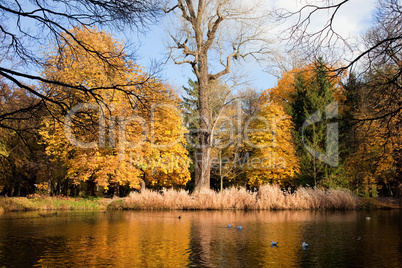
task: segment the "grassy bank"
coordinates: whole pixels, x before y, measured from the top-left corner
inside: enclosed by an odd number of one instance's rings
[[[96,199],[92,198],[87,199],[85,198],[75,198],[59,196],[60,197],[47,197],[39,195],[34,195],[29,197],[0,197],[0,212],[23,211],[33,211],[38,210],[42,211],[49,210],[100,210],[106,208],[106,202],[99,198]]]
[[[360,198],[359,201],[359,207],[363,209],[402,209],[402,198],[396,199],[398,198],[386,197],[368,197],[364,198]]]
[[[259,191],[254,193],[247,191],[243,188],[237,189],[233,187],[225,190],[219,193],[211,190],[190,194],[183,190],[179,191],[169,190],[163,193],[147,190],[140,193],[131,193],[129,197],[113,201],[111,199],[93,198],[49,197],[35,195],[28,197],[0,197],[0,212],[24,211],[69,210],[102,210],[107,209],[111,210],[115,209],[136,210],[232,210],[236,209],[243,210],[293,210],[310,209],[314,210],[339,209],[393,209],[402,208],[402,199],[386,198],[358,198],[348,190],[331,190],[325,191],[321,189],[307,188],[300,187],[293,193],[283,191],[276,185],[266,185],[261,187]]]
[[[292,193],[286,191],[282,191],[278,185],[266,185],[261,187],[258,192],[249,192],[242,188],[238,189],[234,187],[227,189],[219,193],[211,190],[203,191],[190,195],[184,190],[179,191],[169,190],[161,194],[157,192],[147,190],[140,193],[131,193],[129,197],[111,203],[108,208],[110,209],[165,210],[179,209],[180,210],[197,210],[201,209],[214,210],[229,210],[233,209],[250,210],[295,209],[311,209],[315,210],[322,209],[355,209],[359,208],[359,199],[349,191],[345,190],[331,190],[325,191],[321,189],[305,188],[301,187]]]

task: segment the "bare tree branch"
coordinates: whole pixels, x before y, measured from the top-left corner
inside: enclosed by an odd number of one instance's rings
[[[62,86],[67,88],[79,90],[93,96],[97,101],[101,99],[95,92],[102,88],[87,88],[79,85],[62,83],[56,80],[46,79],[35,73],[46,63],[46,59],[38,51],[43,47],[47,46],[54,41],[59,50],[69,49],[74,53],[74,47],[79,47],[108,66],[117,70],[118,66],[114,65],[114,59],[123,56],[124,47],[120,52],[114,53],[105,52],[101,53],[96,50],[93,45],[77,39],[70,29],[77,26],[88,27],[99,25],[106,25],[119,29],[127,27],[141,31],[146,28],[147,23],[154,21],[160,12],[159,2],[152,0],[115,1],[93,0],[82,0],[68,1],[64,0],[42,1],[32,1],[28,3],[17,0],[8,2],[4,1],[0,2],[0,17],[2,21],[0,25],[0,48],[3,52],[0,68],[0,74],[5,80],[29,92],[38,98],[47,102],[56,104],[66,112],[67,105],[63,100],[59,100],[39,90],[38,86],[31,86],[43,82],[50,85]],[[125,85],[114,85],[115,90],[126,91],[129,97],[133,93],[126,89],[134,84]],[[141,86],[142,82],[135,86]]]

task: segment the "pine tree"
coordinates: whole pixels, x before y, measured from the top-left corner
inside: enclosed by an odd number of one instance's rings
[[[184,86],[182,87],[186,94],[181,96],[182,99],[181,106],[184,122],[188,131],[186,135],[187,142],[186,147],[190,157],[194,157],[196,150],[196,146],[193,145],[199,145],[199,140],[197,131],[195,131],[199,129],[199,120],[197,116],[199,108],[198,95],[198,81],[193,81],[190,77],[188,80],[188,87]],[[191,179],[188,184],[187,182],[186,188],[193,189],[194,187],[195,170],[194,161],[191,161],[191,165],[190,163],[189,168]]]
[[[326,107],[335,101],[335,94],[337,90],[338,81],[336,77],[331,77],[328,68],[321,58],[316,61],[316,62],[300,72],[295,73],[294,78],[294,91],[291,95],[291,101],[289,101],[287,110],[291,114],[295,126],[295,130],[293,134],[297,147],[297,151],[300,161],[300,183],[304,184],[315,185],[320,184],[326,186],[334,186],[334,180],[336,176],[342,169],[339,165],[335,167],[321,161],[310,153],[305,147],[309,147],[321,154],[337,148],[326,148],[327,140],[327,127],[330,122],[329,118],[325,118],[325,111]],[[318,111],[321,113],[322,117],[320,121],[314,123],[309,125],[303,130],[303,125],[310,116]]]

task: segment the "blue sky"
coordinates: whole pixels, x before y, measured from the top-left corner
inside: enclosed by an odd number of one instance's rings
[[[151,60],[155,60],[159,62],[167,60],[162,73],[162,77],[168,82],[179,88],[187,83],[188,76],[194,78],[189,65],[174,65],[171,60],[168,60],[166,55],[167,49],[165,45],[168,37],[165,33],[163,22],[160,23],[151,27],[146,36],[136,36],[130,41],[135,41],[139,39],[141,42],[141,46],[138,51],[139,58],[137,60],[139,64],[146,67],[150,65]],[[351,0],[341,8],[335,19],[335,29],[345,37],[350,37],[354,38],[361,34],[370,26],[372,15],[377,2],[376,0]],[[251,62],[242,66],[244,71],[247,72],[252,86],[260,90],[270,88],[275,86],[277,79],[263,70],[258,64]],[[272,0],[267,2],[268,9],[274,5],[292,10],[296,10],[302,5],[299,0],[278,1]],[[277,48],[284,45],[276,44]]]
[[[163,79],[179,89],[184,85],[186,85],[189,77],[194,78],[189,65],[176,65],[166,57],[167,49],[166,44],[168,37],[164,30],[169,25],[165,25],[163,21],[155,25],[151,26],[148,32],[145,36],[128,31],[124,33],[112,32],[115,37],[122,40],[127,38],[136,45],[141,45],[136,53],[138,56],[137,63],[142,66],[148,67],[152,59],[158,62],[166,62],[161,75]],[[373,10],[375,10],[377,0],[349,0],[339,11],[335,20],[335,29],[345,37],[350,36],[355,37],[364,32],[370,25]],[[257,89],[262,90],[274,87],[277,81],[275,77],[264,71],[264,68],[251,61],[249,63],[243,64],[242,68],[248,75],[250,85]],[[268,10],[274,6],[286,8],[290,10],[297,10],[304,4],[306,0],[265,0]],[[283,44],[275,44],[274,47],[283,47]],[[35,26],[28,24],[23,27],[30,28]],[[339,2],[342,0],[334,0],[334,2]],[[277,31],[281,31],[278,26]],[[252,1],[250,0],[241,0],[244,1]]]
[[[167,49],[165,45],[167,37],[163,30],[163,21],[160,24],[154,25],[146,35],[140,37],[140,41],[141,45],[138,51],[138,63],[143,66],[149,66],[151,61],[154,60],[158,62],[166,62],[163,69],[162,78],[177,87],[180,87],[186,85],[189,77],[195,79],[195,75],[191,72],[191,68],[189,64],[181,65],[176,65],[169,59],[167,59]],[[266,72],[256,63],[250,62],[249,64],[242,66],[245,72],[247,72],[250,84],[258,89],[266,89],[274,86],[276,82],[276,78]],[[136,41],[133,37],[131,41]]]

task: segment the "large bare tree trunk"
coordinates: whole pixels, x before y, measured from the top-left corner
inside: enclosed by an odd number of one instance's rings
[[[210,152],[211,148],[201,148],[199,149],[198,149],[196,154],[195,179],[195,191],[199,191],[203,189],[210,189],[210,167],[211,169],[210,160]]]
[[[177,0],[164,7],[164,12],[169,13],[179,9],[178,16],[178,27],[172,26],[179,34],[171,33],[173,43],[170,45],[171,57],[176,64],[190,64],[197,77],[199,93],[199,111],[200,119],[199,140],[200,144],[195,156],[195,190],[198,191],[205,188],[210,189],[210,176],[211,162],[210,158],[211,148],[211,129],[209,119],[208,95],[209,81],[214,81],[231,72],[231,60],[251,56],[257,59],[261,56],[271,52],[267,45],[270,41],[265,37],[266,33],[263,29],[268,17],[265,11],[261,12],[264,4],[262,0],[255,4],[255,8],[247,8],[238,2],[227,0],[223,1],[189,0]],[[222,66],[221,70],[214,73],[208,73],[208,51],[212,48],[219,48],[219,60],[214,59],[218,66]],[[182,50],[182,56],[176,57],[175,50]],[[232,22],[224,27],[220,24],[225,20]]]
[[[210,139],[209,117],[208,96],[208,74],[207,57],[205,51],[205,55],[200,55],[198,67],[199,96],[199,104],[200,126],[200,133],[199,137],[200,147],[197,149],[195,159],[195,191],[199,191],[203,189],[210,189],[210,170],[211,166],[210,155],[211,150]]]

